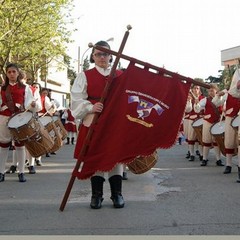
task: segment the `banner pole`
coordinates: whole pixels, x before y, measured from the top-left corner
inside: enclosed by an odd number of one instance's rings
[[[92,136],[94,130],[90,127],[87,135],[79,155],[79,157],[74,168],[73,172],[66,190],[62,201],[59,210],[63,211],[66,205],[68,199],[71,192],[71,190],[75,181],[76,177],[73,173],[78,171],[80,167],[82,158],[86,155],[88,149],[89,141]],[[100,102],[102,103],[104,102],[109,90],[111,84],[113,79],[115,76],[115,72],[117,68],[120,59],[128,37],[129,36],[129,32],[132,28],[129,24],[127,27],[128,30],[125,33],[121,44],[118,52],[116,52],[116,58],[113,65],[103,92],[101,98]],[[97,121],[99,117],[99,114],[94,114],[94,119],[93,117],[92,125],[94,125]],[[97,48],[98,47],[91,44],[88,45],[91,47]]]

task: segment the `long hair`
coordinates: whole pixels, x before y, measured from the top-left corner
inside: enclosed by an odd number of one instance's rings
[[[15,68],[19,74],[17,78],[18,86],[20,87],[24,87],[24,84],[20,82],[22,75],[20,74],[20,70],[17,64],[13,63],[9,63],[6,67],[6,72],[7,73],[8,69],[11,68]],[[8,79],[7,74],[6,75],[5,82],[5,83],[2,87],[3,90],[5,91],[9,84],[9,77]]]
[[[36,85],[38,85],[39,89],[39,93],[41,93],[42,89],[41,85],[39,83],[35,82],[34,81],[31,85],[31,86]]]

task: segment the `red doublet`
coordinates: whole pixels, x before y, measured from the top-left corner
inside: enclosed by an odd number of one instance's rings
[[[227,98],[226,105],[226,112],[230,109],[233,108],[233,111],[230,113],[226,113],[226,117],[227,116],[231,117],[235,117],[238,113],[240,105],[240,102],[238,98],[235,98],[231,95],[229,93]]]
[[[204,114],[204,120],[205,120],[210,123],[214,123],[218,121],[219,119],[220,113],[219,109],[215,107],[211,101],[212,100],[211,98],[207,98],[206,100],[206,104]],[[205,117],[207,116],[210,116],[210,118]]]
[[[0,111],[0,115],[8,116],[9,117],[16,113],[20,111],[20,109],[16,107],[16,104],[18,104],[24,107],[25,91],[25,86],[19,86],[19,84],[11,85],[9,83],[8,87],[10,88],[11,97],[13,102],[15,106],[15,111],[14,113],[9,110],[8,108],[2,111]],[[2,103],[1,107],[7,106],[6,90],[1,89]],[[5,148],[10,146],[10,142],[8,143],[0,143],[0,147],[1,147]],[[23,143],[21,143],[15,142],[15,146],[23,146]]]
[[[24,106],[25,92],[25,86],[19,86],[19,84],[14,84],[16,85],[8,85],[8,86],[10,89],[11,96],[14,104],[16,107],[16,104],[18,104],[22,106]],[[1,90],[2,102],[2,107],[7,105],[6,91],[5,90]],[[11,116],[13,113],[8,109],[7,109],[0,112],[0,115]],[[16,108],[15,111],[16,112],[18,112],[20,110]]]
[[[108,77],[109,76],[104,76],[98,72],[96,68],[95,68],[85,71],[85,73],[87,81],[87,90],[88,98],[87,100],[94,104],[97,102],[99,102],[106,84]],[[74,154],[74,158],[78,159],[80,153],[89,129],[89,127],[87,127],[82,124],[79,129],[79,132],[76,145]],[[116,71],[116,75],[119,76],[122,72],[120,71]]]

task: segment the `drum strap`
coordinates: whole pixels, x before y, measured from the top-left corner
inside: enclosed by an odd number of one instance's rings
[[[5,92],[6,96],[6,100],[7,100],[6,104],[9,110],[13,113],[15,112],[15,105],[13,101],[11,93],[10,88],[8,85]]]

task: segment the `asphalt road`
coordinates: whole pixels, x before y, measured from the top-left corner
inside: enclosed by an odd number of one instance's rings
[[[70,195],[64,211],[58,211],[76,161],[72,157],[74,145],[65,145],[57,153],[49,158],[43,157],[43,166],[36,167],[37,173],[33,175],[26,174],[27,183],[18,183],[17,174],[6,175],[5,182],[0,182],[0,236],[11,235],[119,235],[146,235],[150,236],[177,235],[232,235],[236,236],[240,234],[240,216],[239,212],[240,194],[240,184],[236,183],[237,175],[237,166],[233,167],[232,173],[227,175],[222,174],[224,167],[216,167],[212,151],[210,155],[208,167],[201,167],[198,159],[191,163],[185,158],[186,152],[186,145],[176,145],[167,150],[159,150],[159,160],[153,169],[144,174],[136,175],[128,171],[129,180],[123,181],[123,195],[126,203],[123,209],[114,209],[110,197],[109,183],[105,181],[103,207],[95,211],[89,207],[91,193],[89,180],[81,181],[76,180]],[[11,151],[10,153],[8,167],[11,161]]]

